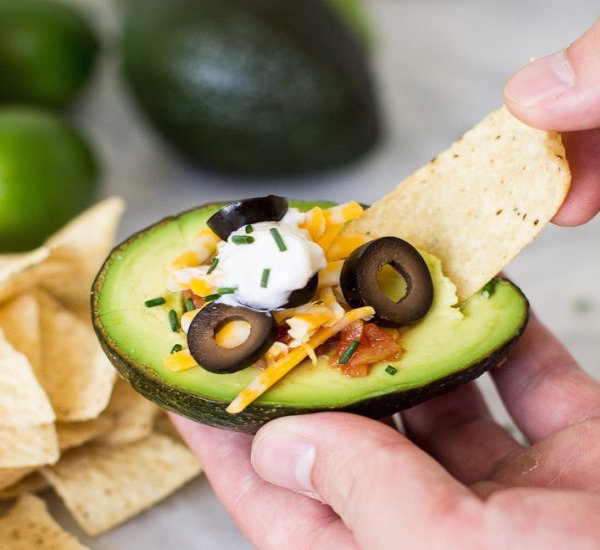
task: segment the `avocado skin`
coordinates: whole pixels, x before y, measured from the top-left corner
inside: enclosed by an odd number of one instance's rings
[[[355,36],[332,9],[320,0],[132,0],[123,38],[125,77],[142,110],[157,129],[176,150],[197,164],[220,171],[249,176],[291,175],[336,167],[359,157],[373,145],[380,130],[373,85],[364,51]]]
[[[267,407],[259,405],[251,405],[241,413],[233,415],[226,412],[227,403],[211,400],[168,386],[152,373],[133,365],[111,348],[102,337],[97,326],[95,328],[103,348],[109,359],[125,380],[138,392],[163,408],[205,424],[220,428],[228,429],[253,435],[265,424],[277,418],[294,415],[323,412],[348,412],[376,419],[380,419],[417,405],[475,379],[503,362],[509,350],[517,341],[522,334],[527,323],[525,322],[519,332],[501,349],[469,367],[422,387],[384,395],[358,402],[347,407],[303,409],[284,407]]]
[[[229,403],[210,399],[168,385],[152,371],[128,360],[108,339],[100,322],[98,303],[99,292],[112,257],[118,254],[132,242],[143,237],[158,226],[170,222],[186,212],[169,217],[135,234],[112,250],[99,272],[92,286],[91,299],[92,323],[102,348],[110,361],[124,379],[139,393],[163,408],[208,425],[250,434],[254,434],[265,424],[274,419],[286,416],[331,411],[352,413],[376,419],[380,419],[400,411],[408,409],[475,379],[491,369],[503,363],[509,351],[517,342],[526,328],[529,317],[529,302],[519,287],[506,279],[521,295],[526,306],[527,313],[519,329],[506,344],[489,355],[457,372],[420,387],[370,398],[339,408],[299,408],[253,404],[240,413],[233,415],[225,411]],[[214,203],[191,209],[223,206],[229,203]]]

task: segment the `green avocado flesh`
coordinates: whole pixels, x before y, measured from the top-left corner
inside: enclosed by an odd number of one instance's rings
[[[199,367],[177,373],[170,372],[162,363],[175,343],[187,347],[186,334],[172,332],[167,318],[170,308],[182,313],[181,295],[167,293],[164,267],[178,256],[211,215],[220,208],[221,204],[204,206],[164,220],[135,235],[114,250],[106,261],[94,284],[92,299],[93,322],[101,344],[114,365],[136,390],[162,406],[205,423],[252,433],[269,420],[281,416],[328,410],[345,410],[373,417],[381,417],[409,407],[478,376],[502,360],[510,346],[522,332],[528,320],[528,302],[520,290],[509,281],[499,280],[490,298],[477,294],[458,307],[454,286],[442,273],[440,261],[424,253],[434,281],[434,302],[426,318],[403,331],[400,341],[405,352],[400,360],[375,364],[365,378],[348,378],[327,364],[323,357],[315,367],[308,360],[298,366],[239,415],[229,415],[224,408],[259,372],[254,366],[232,374],[213,374]],[[167,304],[147,309],[143,301],[164,295]],[[331,203],[293,202],[293,206],[305,211],[316,205],[330,207]],[[398,370],[392,376],[385,370],[389,364]]]

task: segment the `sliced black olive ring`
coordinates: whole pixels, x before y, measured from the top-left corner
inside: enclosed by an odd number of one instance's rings
[[[284,216],[288,209],[288,202],[286,198],[275,195],[267,195],[269,196],[251,198],[233,203],[222,208],[210,217],[207,222],[208,227],[223,240],[227,240],[231,233],[246,225],[267,221],[280,221]]]
[[[251,365],[264,355],[275,339],[277,331],[277,325],[270,313],[257,311],[246,307],[238,307],[217,303],[209,303],[194,318],[188,330],[188,345],[191,355],[201,367],[210,372],[221,374],[237,372]],[[247,339],[239,345],[230,349],[218,345],[214,336],[227,324],[233,321],[246,321],[250,326],[250,333]]]
[[[345,298],[352,307],[372,306],[376,313],[376,322],[388,326],[399,326],[411,324],[424,317],[430,308],[433,300],[433,285],[430,273],[424,260],[415,248],[407,242],[399,238],[388,236],[368,242],[354,251],[344,263],[341,274],[340,283]],[[405,278],[406,286],[406,294],[397,302],[389,298],[382,290],[377,280],[377,274],[385,265],[389,265]]]
[[[286,308],[291,308],[306,304],[312,300],[316,292],[318,284],[318,273],[312,277],[304,287],[291,292],[287,302],[283,307]]]

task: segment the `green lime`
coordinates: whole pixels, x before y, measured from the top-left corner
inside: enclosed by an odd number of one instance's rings
[[[0,101],[29,102],[57,108],[70,101],[83,86],[91,72],[98,48],[98,41],[93,30],[85,18],[75,9],[64,4],[48,0],[0,0]]]
[[[0,252],[25,250],[41,244],[45,238],[86,207],[93,200],[97,175],[96,163],[87,144],[77,132],[57,115],[37,108],[25,107],[5,107],[0,110]]]

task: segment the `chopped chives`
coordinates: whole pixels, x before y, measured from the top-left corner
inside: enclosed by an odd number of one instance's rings
[[[212,261],[212,262],[207,272],[207,274],[209,274],[213,272],[217,266],[219,261],[218,257],[215,257]]]
[[[250,225],[246,225],[245,230],[246,233],[249,234],[253,232],[254,231],[253,226],[249,224]]]
[[[262,273],[261,282],[261,287],[263,288],[267,288],[269,278],[270,274],[270,269],[268,268],[264,268]]]
[[[217,293],[220,295],[228,294],[232,294],[236,292],[237,288],[238,287],[221,287],[217,289]]]
[[[390,375],[395,375],[397,372],[397,368],[396,368],[391,365],[387,365],[384,371]]]
[[[155,297],[157,298],[150,299],[145,301],[144,304],[147,308],[155,307],[166,303],[166,301],[164,297]]]
[[[247,244],[252,244],[254,241],[254,237],[247,235],[235,235],[231,237],[231,239],[233,243],[238,245]]]
[[[171,329],[173,332],[177,332],[179,329],[179,322],[177,314],[175,310],[170,310],[168,314],[168,318]]]
[[[482,297],[488,299],[494,294],[495,289],[497,281],[497,278],[493,278],[484,286],[481,292]]]
[[[270,232],[280,251],[282,252],[287,250],[287,248],[277,228],[272,228],[271,227]]]
[[[355,340],[351,342],[351,343],[346,349],[340,358],[338,362],[342,365],[347,363],[349,361],[356,351],[359,345],[359,341]]]
[[[172,354],[177,352],[182,351],[183,348],[182,345],[178,344],[175,344],[172,348],[170,352]]]
[[[206,303],[211,302],[216,300],[221,297],[221,295],[217,293],[213,294],[211,294],[206,296],[203,298]]]
[[[185,311],[188,312],[193,310],[197,308],[196,307],[192,299],[190,298],[186,298],[184,301]]]

